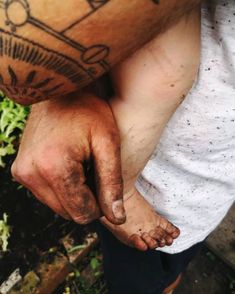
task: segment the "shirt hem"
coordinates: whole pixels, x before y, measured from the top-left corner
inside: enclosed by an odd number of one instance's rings
[[[207,237],[208,236],[203,236],[199,237],[195,240],[191,240],[190,242],[186,242],[181,244],[179,244],[175,246],[177,248],[174,248],[174,243],[172,246],[161,248],[156,248],[156,250],[169,254],[175,254],[180,253],[186,250],[199,243],[204,241]]]

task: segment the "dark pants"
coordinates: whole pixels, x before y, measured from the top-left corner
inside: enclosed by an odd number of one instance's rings
[[[176,254],[168,254],[154,250],[150,250],[142,252],[127,246],[118,241],[108,230],[98,223],[98,232],[101,242],[104,259],[104,272],[110,294],[160,294],[163,290],[177,279],[178,275],[184,271],[189,263],[197,253],[203,244],[199,243],[180,253]]]

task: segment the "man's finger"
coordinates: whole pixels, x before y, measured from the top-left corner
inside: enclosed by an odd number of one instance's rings
[[[96,182],[96,190],[98,198],[100,208],[107,219],[114,224],[121,224],[125,222],[126,217],[123,200],[123,186],[121,166],[121,158],[119,138],[118,134],[110,134],[108,137],[107,134],[96,134],[96,138],[92,142]]]
[[[62,217],[67,220],[71,220],[72,219],[61,204],[60,203],[60,202],[57,198],[57,197],[51,189],[49,189],[45,191],[45,189],[42,190],[44,191],[35,191],[35,190],[31,188],[31,190],[29,187],[29,189],[36,198],[41,202],[47,206],[54,211],[54,212]]]
[[[56,194],[60,201],[60,202],[75,222],[82,224],[86,224],[100,217],[100,211],[98,205],[94,196],[89,188],[85,183],[85,179],[82,166],[80,163],[77,163],[76,169],[72,168],[65,172],[61,174],[58,178],[54,180],[52,185],[54,193]]]
[[[64,208],[61,204],[57,197],[46,181],[41,177],[39,173],[34,170],[34,177],[31,176],[31,181],[26,181],[22,178],[18,178],[17,175],[13,175],[15,179],[23,185],[29,190],[30,190],[35,197],[41,202],[47,206],[55,212],[55,213],[68,220],[71,220],[71,218]]]

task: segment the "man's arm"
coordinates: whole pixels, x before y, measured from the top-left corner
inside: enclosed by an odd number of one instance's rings
[[[0,0],[0,88],[12,99],[22,104],[31,104],[46,99],[65,95],[78,90],[109,70],[114,64],[120,61],[140,47],[155,35],[164,31],[177,21],[186,13],[196,6],[201,0],[160,0],[105,0],[101,1],[91,0],[69,0],[65,1],[43,0]]]

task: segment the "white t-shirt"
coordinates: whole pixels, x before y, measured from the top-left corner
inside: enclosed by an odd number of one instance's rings
[[[202,7],[202,40],[201,63],[198,79],[194,86],[183,103],[179,107],[169,122],[153,155],[136,183],[137,188],[156,210],[180,228],[181,234],[171,247],[165,247],[159,250],[169,253],[178,253],[205,239],[221,221],[235,200],[235,0],[225,1],[219,1],[211,0]]]

